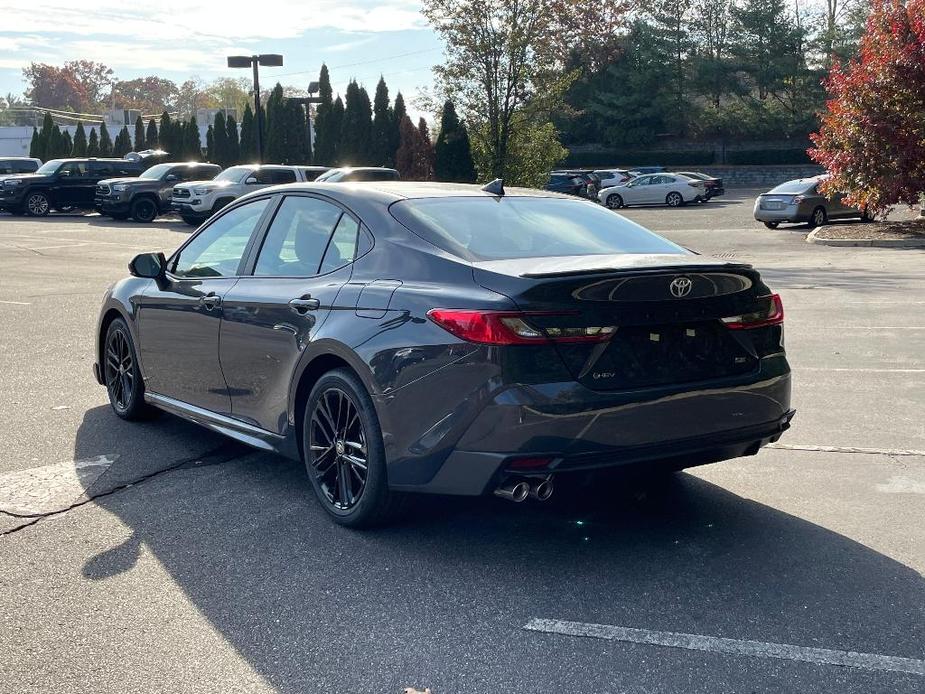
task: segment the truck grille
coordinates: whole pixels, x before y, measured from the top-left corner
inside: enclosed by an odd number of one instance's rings
[[[187,198],[191,197],[191,192],[187,189],[182,189],[174,188],[171,195],[175,198]]]
[[[96,188],[96,193],[100,195],[109,195],[111,191],[109,184],[98,184]]]

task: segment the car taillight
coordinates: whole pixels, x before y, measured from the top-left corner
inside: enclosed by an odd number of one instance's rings
[[[526,312],[508,312],[454,309],[431,309],[427,315],[436,324],[461,339],[474,343],[495,345],[540,344],[551,342],[603,342],[609,339],[616,330],[616,326],[561,326],[541,328],[533,325],[528,321],[531,316],[575,315],[570,313]]]
[[[793,204],[798,204],[802,202],[805,198],[803,195],[797,195],[792,197],[791,202]]]
[[[691,181],[687,184],[692,187],[699,188],[704,186],[703,182],[697,181]]]
[[[784,319],[784,311],[781,299],[777,293],[760,299],[768,301],[768,305],[759,310],[736,316],[721,318],[722,322],[730,329],[749,329],[781,324]]]

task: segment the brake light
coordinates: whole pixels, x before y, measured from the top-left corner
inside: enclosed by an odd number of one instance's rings
[[[474,343],[495,345],[540,344],[551,342],[602,342],[608,340],[616,330],[616,326],[562,326],[542,328],[532,325],[528,320],[530,316],[574,315],[569,313],[529,312],[509,312],[451,309],[431,309],[427,315],[434,323],[461,339]]]
[[[796,195],[792,197],[791,202],[793,204],[798,204],[802,202],[805,198],[805,196],[801,195]]]
[[[782,324],[784,319],[784,311],[781,299],[778,294],[760,298],[768,300],[768,306],[760,310],[736,316],[721,318],[722,322],[730,329],[749,329],[774,325]]]

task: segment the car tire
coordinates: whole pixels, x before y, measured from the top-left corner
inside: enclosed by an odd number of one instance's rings
[[[777,229],[779,225],[779,222],[771,221],[767,222],[764,222],[764,226],[769,229]]]
[[[861,212],[860,221],[863,223],[871,223],[875,221],[874,217],[866,208]]]
[[[131,421],[142,419],[151,414],[151,410],[144,400],[144,385],[132,336],[124,320],[120,318],[112,321],[109,325],[104,338],[101,369],[112,409],[119,418]]]
[[[199,225],[199,220],[195,218],[181,215],[182,220],[188,225],[195,227]]]
[[[677,207],[681,206],[685,204],[683,197],[680,193],[675,191],[669,193],[666,197],[665,201],[668,206],[673,207]]]
[[[27,195],[25,201],[25,208],[30,216],[40,217],[47,216],[51,209],[50,201],[47,195],[41,192],[34,192]]]
[[[234,198],[225,198],[216,201],[213,206],[210,214],[215,214],[229,204],[234,201]]]
[[[827,214],[825,208],[821,206],[814,209],[807,226],[814,227],[824,226],[827,222]]]
[[[335,523],[352,528],[366,528],[384,524],[395,516],[405,497],[389,490],[382,433],[371,398],[359,378],[348,369],[335,369],[323,375],[315,384],[306,402],[302,425],[302,450],[307,474],[319,502]]]
[[[132,202],[131,207],[130,215],[133,220],[140,223],[151,223],[157,216],[158,212],[156,203],[150,197],[140,197]]]
[[[618,209],[623,207],[624,203],[622,197],[618,194],[611,194],[606,197],[605,204],[607,208],[612,209]]]

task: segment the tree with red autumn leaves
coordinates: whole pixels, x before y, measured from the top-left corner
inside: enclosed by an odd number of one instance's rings
[[[818,132],[811,136],[815,147],[809,150],[809,155],[832,175],[822,186],[826,193],[845,192],[849,203],[873,213],[881,213],[898,203],[914,205],[925,190],[925,0],[873,0],[871,13],[861,43],[859,57],[845,65],[835,64],[825,85],[830,95]]]

